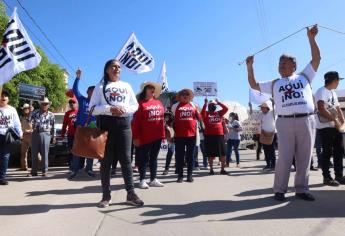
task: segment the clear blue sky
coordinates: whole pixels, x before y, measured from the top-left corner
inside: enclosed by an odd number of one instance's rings
[[[157,81],[162,63],[166,59],[169,90],[178,90],[185,87],[192,88],[193,81],[214,81],[218,82],[219,99],[239,101],[243,105],[248,104],[248,88],[246,67],[236,64],[248,55],[281,38],[305,26],[316,23],[337,29],[345,32],[345,1],[339,0],[326,1],[320,0],[291,1],[246,0],[240,1],[218,0],[152,0],[148,1],[136,0],[100,0],[96,1],[86,0],[20,0],[23,4],[75,69],[79,66],[83,71],[81,89],[86,91],[86,86],[95,84],[100,80],[105,62],[116,55],[133,30],[145,48],[154,56],[156,65],[154,71],[138,75],[123,70],[122,79],[131,83],[135,91],[139,90],[140,84],[145,81]],[[255,57],[255,72],[258,80],[270,80],[278,77],[277,64],[279,56],[285,52],[296,55],[300,70],[310,61],[310,50],[305,31],[260,54]],[[321,28],[317,40],[321,49],[322,61],[313,87],[314,91],[323,85],[323,74],[329,70],[337,70],[345,77],[345,36]],[[18,13],[21,19],[41,38],[45,45],[50,46],[19,6],[15,0],[6,0],[11,7],[18,6]],[[67,68],[71,74],[69,85],[73,84],[74,74],[59,58],[62,67]],[[48,52],[47,54],[53,63],[58,63]],[[39,42],[32,37],[33,41],[41,46]],[[339,88],[345,88],[342,83]]]

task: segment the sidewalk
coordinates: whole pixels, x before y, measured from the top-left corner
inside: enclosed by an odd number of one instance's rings
[[[119,190],[112,193],[112,205],[107,209],[98,209],[95,204],[101,199],[101,191],[98,167],[94,167],[98,176],[94,180],[82,173],[73,181],[66,180],[68,175],[66,167],[52,168],[47,178],[37,177],[27,178],[24,173],[9,169],[9,176],[10,186],[0,186],[0,234],[5,236],[14,235],[84,235],[128,235],[132,236],[157,235],[163,236],[174,235],[253,235],[257,236],[282,235],[322,235],[343,236],[345,231],[345,186],[337,187],[323,187],[321,171],[311,172],[310,181],[311,191],[316,198],[316,202],[307,202],[295,199],[293,191],[287,194],[288,202],[280,203],[273,200],[272,195],[273,173],[262,173],[263,161],[256,161],[254,151],[241,151],[241,168],[236,168],[233,163],[229,169],[230,176],[219,175],[219,167],[215,170],[216,176],[208,176],[208,170],[196,171],[193,183],[176,184],[176,175],[162,176],[164,160],[164,152],[159,163],[159,178],[166,186],[162,188],[151,188],[147,190],[136,189],[137,193],[145,202],[145,206],[140,208],[129,206],[124,204],[126,193],[123,189],[123,181],[119,172],[116,178],[112,179],[112,190]],[[290,186],[294,184],[291,173]],[[134,175],[137,184],[138,174]]]

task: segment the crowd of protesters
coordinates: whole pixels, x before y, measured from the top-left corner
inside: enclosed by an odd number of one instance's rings
[[[81,94],[78,87],[81,76],[81,70],[77,70],[73,88],[73,95],[68,101],[70,110],[65,113],[60,139],[67,135],[69,149],[72,148],[77,126],[97,127],[108,132],[104,159],[100,160],[100,174],[102,189],[102,197],[98,207],[107,207],[111,202],[111,177],[115,175],[117,161],[121,166],[122,174],[127,192],[127,203],[141,207],[144,203],[135,192],[132,162],[134,152],[139,174],[139,188],[164,187],[157,174],[158,158],[163,140],[167,140],[167,153],[163,175],[169,175],[174,153],[175,155],[175,174],[177,174],[177,183],[184,183],[184,170],[186,166],[186,182],[193,182],[193,171],[199,170],[198,154],[201,150],[203,167],[209,170],[209,175],[214,175],[214,160],[219,157],[220,175],[228,175],[226,169],[232,161],[232,150],[235,154],[236,166],[240,167],[239,147],[243,128],[237,113],[231,112],[227,117],[228,107],[216,99],[211,101],[206,98],[201,110],[193,101],[193,91],[186,88],[179,91],[173,104],[165,108],[159,98],[161,91],[161,84],[146,82],[141,85],[140,93],[136,96],[130,84],[121,80],[121,66],[119,61],[112,59],[105,63],[102,80],[95,86],[90,86],[87,90],[87,98]],[[318,167],[322,168],[323,184],[331,186],[338,186],[345,183],[343,172],[343,163],[344,151],[342,135],[339,131],[344,124],[344,116],[339,106],[339,102],[335,91],[341,79],[336,71],[331,71],[324,75],[325,85],[317,90],[314,99],[311,86],[320,62],[320,52],[315,39],[319,29],[315,26],[308,29],[308,37],[311,49],[312,60],[300,73],[296,73],[297,65],[295,57],[285,54],[280,57],[278,70],[282,78],[266,82],[257,82],[254,75],[253,56],[247,58],[248,81],[252,88],[272,95],[272,101],[266,101],[260,105],[260,134],[254,138],[258,144],[257,159],[259,159],[261,146],[263,147],[266,164],[262,171],[275,171],[273,191],[275,200],[284,201],[287,190],[291,165],[294,164],[296,169],[295,182],[296,196],[304,200],[311,201],[315,200],[308,187],[309,171],[315,169],[311,163],[314,143],[317,147]],[[48,171],[48,159],[49,145],[56,142],[55,121],[54,115],[49,109],[51,102],[46,98],[39,103],[39,109],[35,110],[28,103],[22,106],[23,116],[19,119],[16,109],[9,105],[9,94],[4,89],[1,94],[0,107],[0,185],[7,185],[6,174],[10,153],[7,143],[8,132],[13,132],[21,138],[21,171],[28,171],[27,154],[30,146],[32,161],[29,176],[37,176],[40,168],[42,176],[46,176]],[[71,155],[68,160],[70,171],[69,180],[73,180],[85,165],[85,158]],[[85,172],[91,177],[95,177],[92,158],[86,158]],[[330,175],[331,156],[333,156],[335,179]],[[279,158],[276,164],[276,149],[278,145]],[[150,173],[148,182],[145,178],[148,167]],[[87,120],[90,110],[93,110],[91,120]]]

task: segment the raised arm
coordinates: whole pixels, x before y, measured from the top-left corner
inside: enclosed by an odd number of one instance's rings
[[[318,68],[321,60],[320,51],[317,43],[315,39],[315,38],[318,33],[318,29],[317,25],[315,25],[312,27],[307,29],[307,35],[309,40],[311,51],[312,58],[311,63],[312,67],[316,72]]]
[[[250,56],[248,57],[247,57],[246,61],[248,76],[248,81],[251,88],[256,90],[260,91],[260,89],[259,85],[256,80],[254,74],[253,64],[254,62],[254,56]]]
[[[82,95],[79,90],[79,83],[81,75],[81,73],[82,73],[80,69],[79,68],[76,72],[76,76],[73,86],[73,92],[77,99],[79,100],[79,99]]]
[[[220,116],[224,116],[227,112],[228,111],[228,107],[222,103],[218,101],[218,99],[215,100],[220,107],[221,105],[222,110],[220,111],[219,112]]]

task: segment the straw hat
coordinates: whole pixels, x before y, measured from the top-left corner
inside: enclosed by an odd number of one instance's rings
[[[142,83],[140,87],[141,89],[140,93],[142,93],[145,87],[147,86],[151,86],[155,88],[154,93],[156,99],[160,96],[162,88],[161,84],[152,82],[146,82]]]
[[[186,88],[181,90],[177,93],[177,100],[179,100],[179,99],[181,95],[181,94],[186,93],[190,94],[189,95],[190,102],[193,98],[194,96],[194,95],[193,91],[190,89]]]

